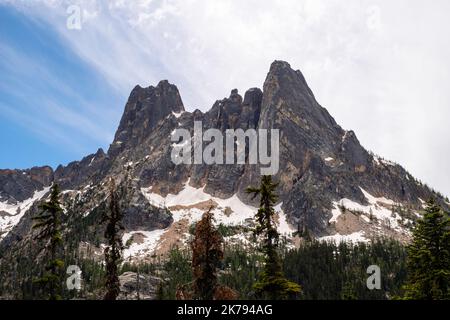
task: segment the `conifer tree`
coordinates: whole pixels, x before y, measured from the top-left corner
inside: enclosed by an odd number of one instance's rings
[[[210,208],[203,216],[201,220],[196,225],[194,238],[191,244],[192,254],[192,269],[194,281],[193,282],[193,293],[195,299],[206,300],[212,300],[218,284],[217,281],[217,270],[223,258],[223,247],[222,249],[223,240],[219,232],[213,225],[213,215]]]
[[[34,223],[32,229],[38,230],[34,240],[39,240],[44,242],[46,247],[47,253],[49,257],[49,261],[42,276],[34,281],[48,290],[48,298],[51,300],[61,300],[61,271],[64,265],[64,263],[60,256],[63,244],[62,245],[61,223],[60,216],[63,211],[59,199],[60,193],[58,185],[54,184],[51,189],[50,200],[44,203],[40,206],[41,211],[37,216],[32,218]]]
[[[265,298],[274,299],[284,299],[294,297],[302,291],[299,285],[286,279],[282,270],[282,266],[278,252],[279,236],[274,219],[274,206],[279,198],[275,192],[278,184],[273,182],[271,176],[263,176],[259,187],[251,187],[247,188],[246,192],[253,195],[253,198],[260,196],[260,206],[256,215],[256,226],[254,233],[256,237],[262,237],[263,241],[262,246],[262,252],[264,255],[265,262],[263,271],[261,272],[259,281],[254,285],[256,292]]]
[[[413,242],[407,247],[408,255],[407,260],[408,280],[405,286],[405,298],[418,300],[429,299],[450,299],[450,220],[447,213],[444,213],[438,204],[431,198],[427,203],[423,219],[419,220],[413,231]]]
[[[107,291],[104,297],[104,300],[116,300],[116,299],[120,292],[120,283],[118,273],[118,266],[122,257],[123,245],[121,237],[121,231],[124,229],[122,224],[123,214],[120,208],[119,200],[114,179],[112,179],[110,188],[109,203],[109,208],[103,214],[102,222],[107,224],[104,235],[108,246],[104,249],[106,274],[106,289]]]

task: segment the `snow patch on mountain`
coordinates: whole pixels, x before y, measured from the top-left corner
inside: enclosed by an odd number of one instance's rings
[[[427,206],[426,201],[425,201],[419,197],[418,199],[421,203],[423,209],[425,209]]]
[[[359,231],[348,235],[343,235],[337,234],[329,236],[325,236],[318,239],[321,241],[325,241],[337,243],[337,244],[343,242],[353,242],[351,243],[366,242],[364,243],[370,242],[370,240],[364,237],[364,231]]]
[[[153,191],[153,187],[141,188],[141,192],[152,205],[161,208],[168,208],[172,214],[173,223],[165,229],[159,229],[151,231],[143,231],[137,230],[125,233],[123,237],[124,243],[128,243],[124,252],[124,259],[137,259],[164,251],[171,239],[175,236],[184,244],[193,236],[187,231],[195,223],[200,220],[205,211],[211,208],[214,215],[214,225],[222,224],[228,226],[247,225],[249,220],[253,220],[258,209],[242,202],[236,194],[226,199],[217,198],[205,192],[205,187],[197,188],[191,186],[189,178],[179,193],[163,196]],[[360,188],[369,204],[364,205],[345,198],[334,202],[330,223],[337,223],[340,216],[348,211],[358,214],[365,223],[370,224],[375,223],[376,228],[381,229],[381,225],[389,224],[390,228],[394,229],[402,233],[406,232],[400,223],[401,217],[393,211],[393,207],[401,205],[392,200],[385,197],[375,197],[365,190]],[[318,238],[322,241],[344,242],[370,242],[369,238],[371,234],[363,230],[342,234],[338,233]],[[287,221],[287,217],[282,208],[282,202],[274,206],[279,233],[290,238],[295,230]],[[244,232],[226,238],[227,242],[250,243]]]
[[[0,239],[4,238],[13,228],[21,219],[23,216],[30,208],[34,202],[40,200],[50,189],[50,187],[47,187],[40,191],[35,191],[32,197],[21,202],[14,204],[10,204],[6,202],[0,202]]]
[[[245,204],[240,200],[236,194],[229,198],[225,199],[221,199],[208,194],[204,191],[204,187],[200,188],[195,188],[189,185],[190,179],[185,184],[183,190],[176,194],[169,194],[165,197],[151,191],[152,187],[140,189],[143,194],[151,204],[159,208],[184,207],[194,206],[207,201],[212,201],[217,204],[217,208],[213,209],[214,215],[217,223],[232,224],[238,224],[243,222],[246,218],[251,218],[256,214],[257,208]],[[192,222],[200,219],[201,215],[196,208],[191,208],[187,209],[179,209],[171,210],[174,215],[174,220],[188,217]],[[224,212],[228,208],[229,214]],[[202,212],[205,210],[199,210]]]
[[[281,209],[283,203],[282,202],[280,203],[274,207],[275,212],[277,213],[279,218],[278,225],[278,232],[282,235],[287,236],[291,236],[293,232],[297,231],[287,222],[287,217],[282,208]]]
[[[191,222],[195,222],[201,219],[202,214],[206,211],[202,208],[196,208],[195,206],[209,201],[218,205],[211,211],[214,213],[215,223],[218,224],[222,223],[225,225],[236,225],[243,224],[248,219],[253,219],[258,209],[258,208],[243,203],[236,194],[229,198],[223,199],[212,196],[204,191],[204,187],[200,188],[195,188],[189,185],[190,178],[185,184],[183,189],[177,195],[169,194],[165,197],[152,192],[152,187],[140,189],[151,205],[161,208],[169,208],[173,214],[174,222],[180,221],[182,219],[187,219]],[[287,234],[291,233],[295,230],[288,224],[286,215],[281,208],[283,203],[280,203],[274,207],[275,212],[279,215],[279,232],[283,234]]]
[[[171,113],[177,118],[181,117],[181,115],[185,112],[183,111],[182,111],[178,113],[174,112]]]
[[[374,154],[373,159],[375,163],[375,164],[379,166],[383,164],[389,166],[396,166],[396,164],[392,161],[384,159]]]
[[[143,254],[149,254],[154,252],[163,244],[165,236],[173,231],[173,226],[178,225],[191,225],[200,220],[205,211],[212,207],[212,211],[214,215],[214,223],[216,226],[222,224],[228,226],[236,226],[246,224],[246,220],[253,219],[258,209],[242,202],[236,194],[229,198],[223,199],[212,196],[204,191],[204,187],[198,188],[190,186],[190,180],[188,180],[181,191],[177,194],[169,194],[165,197],[155,192],[152,192],[152,187],[146,188],[142,188],[141,191],[151,205],[161,208],[167,208],[172,212],[173,222],[168,228],[161,230],[155,230],[150,232],[136,231],[126,233],[123,238],[124,242],[128,241],[134,234],[139,234],[139,239],[138,243],[132,243],[125,251],[125,256],[129,258]],[[278,229],[281,235],[290,236],[295,230],[288,224],[286,215],[281,208],[283,203],[280,203],[274,207],[278,217]],[[239,234],[227,238],[228,242],[242,241],[243,244],[248,242],[244,234]],[[189,238],[190,234],[183,234],[183,240],[184,244]]]
[[[123,243],[126,245],[127,243],[132,237],[138,239],[133,239],[132,243],[125,247],[123,252],[123,256],[125,260],[147,255],[153,253],[157,247],[160,239],[163,234],[164,234],[165,230],[159,229],[160,230],[146,231],[134,231],[125,233],[122,238]]]
[[[363,221],[368,224],[375,223],[377,229],[380,230],[382,225],[394,230],[402,234],[406,234],[410,232],[404,226],[404,224],[410,222],[409,220],[401,217],[394,209],[396,207],[402,207],[401,204],[385,197],[376,197],[360,187],[360,189],[364,195],[369,205],[364,205],[346,198],[333,202],[334,207],[331,212],[332,216],[329,220],[329,224],[337,224],[340,216],[346,213],[351,212],[360,216]],[[357,234],[354,233],[350,235],[344,235],[338,234],[328,237],[334,237],[340,240],[344,240],[350,237],[350,240],[359,239]]]
[[[369,206],[365,206],[353,201],[349,199],[344,198],[340,200],[333,202],[334,207],[332,210],[332,216],[330,220],[328,221],[331,223],[335,223],[343,212],[343,210],[341,209],[360,212],[365,212]],[[368,210],[370,213],[370,208]]]

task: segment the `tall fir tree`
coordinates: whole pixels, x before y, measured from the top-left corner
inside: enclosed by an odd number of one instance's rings
[[[115,181],[112,179],[110,188],[109,201],[109,208],[103,214],[102,222],[107,224],[106,225],[104,236],[107,242],[107,246],[104,251],[106,275],[106,293],[103,300],[116,300],[120,292],[120,284],[118,272],[118,267],[122,258],[123,245],[121,235],[124,228],[122,224],[123,214],[120,208],[119,198],[117,192]]]
[[[265,258],[265,262],[263,270],[260,275],[260,279],[254,286],[258,294],[262,295],[263,298],[275,299],[284,299],[296,297],[301,291],[301,287],[297,284],[286,279],[282,270],[282,266],[278,251],[279,239],[279,235],[274,218],[275,212],[273,208],[277,201],[278,197],[275,191],[279,183],[274,183],[271,176],[263,176],[259,187],[251,187],[247,188],[246,192],[253,195],[253,198],[260,196],[260,206],[256,215],[256,226],[254,233],[256,237],[262,237],[263,241],[262,246],[262,252]]]
[[[191,243],[192,255],[193,291],[194,299],[207,300],[212,300],[218,284],[217,281],[217,270],[223,258],[223,241],[222,237],[218,231],[213,225],[213,215],[210,208],[203,216],[201,220],[196,225],[194,237],[193,241]]]
[[[49,300],[61,300],[61,295],[62,269],[64,265],[61,255],[63,249],[63,245],[61,229],[61,215],[63,211],[59,200],[60,194],[59,188],[57,184],[54,184],[51,189],[50,200],[44,203],[40,206],[41,211],[37,216],[32,218],[34,223],[32,229],[38,230],[34,240],[44,241],[46,250],[49,257],[49,261],[42,275],[34,282],[49,292],[47,292]]]
[[[405,286],[405,298],[419,300],[431,299],[435,300],[446,299],[450,299],[450,221],[448,213],[444,213],[438,204],[431,198],[427,203],[423,219],[419,220],[413,231],[413,241],[407,248],[408,255],[407,260],[408,280]]]

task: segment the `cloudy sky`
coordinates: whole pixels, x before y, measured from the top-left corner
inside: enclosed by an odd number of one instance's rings
[[[21,168],[45,164],[56,165],[78,159],[100,147],[108,149],[130,91],[137,83],[143,86],[154,85],[163,78],[178,85],[187,110],[208,110],[215,100],[227,96],[233,87],[242,92],[251,87],[261,87],[271,62],[276,59],[287,60],[293,68],[302,70],[317,99],[345,129],[353,129],[366,148],[401,164],[414,175],[450,196],[449,170],[450,166],[450,85],[450,1],[391,0],[387,1],[343,0],[303,0],[223,0],[213,1],[181,0],[110,0],[65,1],[61,0],[0,0],[0,167]],[[77,9],[80,13],[81,25],[77,29],[76,18]]]

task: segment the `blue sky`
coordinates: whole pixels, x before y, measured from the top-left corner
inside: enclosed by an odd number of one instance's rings
[[[216,100],[228,96],[231,89],[238,88],[241,93],[252,87],[261,87],[271,62],[275,60],[287,60],[293,68],[301,70],[320,104],[324,106],[344,129],[355,131],[362,144],[369,150],[401,164],[416,177],[450,196],[450,127],[447,122],[450,117],[450,59],[450,0],[346,0],[344,5],[343,0],[223,0],[219,1],[189,0],[0,0],[0,168],[22,168],[47,164],[54,166],[77,160],[101,147],[108,149],[130,91],[137,84],[144,86],[154,85],[164,78],[178,86],[187,110],[208,110]],[[68,11],[69,6],[80,8],[82,30],[67,29]]]
[[[65,45],[57,33],[47,23],[29,18],[11,7],[0,6],[0,103],[0,142],[2,155],[0,161],[0,168],[27,168],[37,165],[49,165],[54,166],[76,160],[83,156],[94,152],[100,147],[107,148],[111,141],[127,96],[117,91],[97,72]]]

